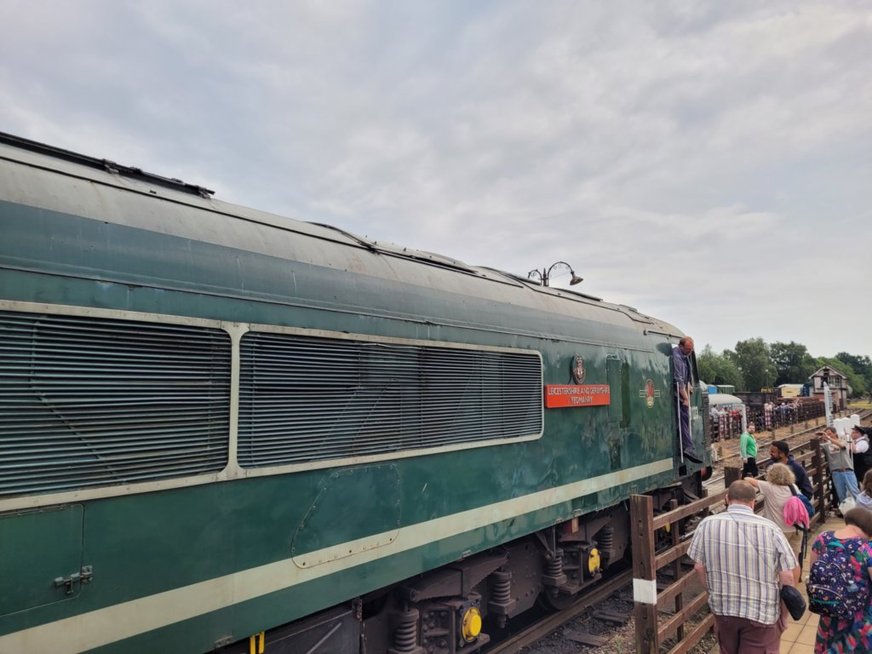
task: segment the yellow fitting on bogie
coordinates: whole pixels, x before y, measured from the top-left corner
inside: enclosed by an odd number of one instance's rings
[[[461,632],[462,636],[466,642],[471,642],[476,639],[481,632],[482,626],[482,620],[480,610],[476,607],[470,607],[464,612],[462,620]]]
[[[601,563],[600,551],[596,548],[592,548],[588,556],[588,570],[591,576],[595,576],[600,569]]]

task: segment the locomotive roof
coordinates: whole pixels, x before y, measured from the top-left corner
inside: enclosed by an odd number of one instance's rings
[[[643,330],[677,337],[681,332],[671,325],[641,313],[631,307],[604,302],[599,298],[572,290],[544,287],[518,275],[487,267],[476,267],[446,256],[361,237],[334,226],[292,219],[216,200],[212,190],[174,178],[165,177],[103,159],[81,154],[0,132],[0,160],[22,164],[35,171],[45,171],[36,179],[45,179],[45,186],[10,169],[9,174],[0,175],[3,197],[47,209],[93,217],[103,220],[296,260],[342,268],[350,272],[369,274],[437,287],[448,285],[448,290],[558,313],[585,314],[592,310],[597,320],[626,324],[626,318]],[[70,185],[70,193],[49,192],[48,186],[58,184],[53,172],[66,177]],[[308,244],[292,248],[292,240],[275,239],[273,230],[304,237]],[[109,187],[127,192],[109,199],[100,187]],[[343,255],[337,251],[336,245],[352,248]],[[491,281],[488,291],[474,286]],[[197,210],[209,212],[212,220],[207,220]],[[371,253],[374,257],[361,256],[360,251]],[[571,302],[576,308],[572,309],[564,302]],[[441,273],[454,273],[450,278]]]

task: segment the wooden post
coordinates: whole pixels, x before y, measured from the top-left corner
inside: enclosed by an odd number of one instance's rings
[[[811,442],[814,450],[813,463],[814,467],[813,476],[814,481],[817,486],[817,495],[819,506],[820,519],[818,524],[824,524],[827,517],[827,512],[826,491],[824,470],[825,462],[820,438],[814,438]]]
[[[730,484],[735,481],[740,480],[741,478],[742,469],[737,467],[725,466],[724,469],[724,484],[725,488],[729,488]]]
[[[679,521],[671,525],[670,533],[673,547],[677,547],[681,542],[681,535],[679,532]],[[677,558],[673,564],[673,577],[676,582],[682,578],[682,573],[681,558]],[[675,613],[679,615],[684,607],[683,593],[678,593],[674,600]],[[679,642],[683,641],[685,636],[685,630],[683,622],[678,628],[676,638]],[[673,511],[679,507],[676,498],[669,501],[669,511]]]
[[[631,536],[633,567],[633,583],[635,608],[636,654],[657,654],[659,649],[657,614],[657,598],[653,520],[653,497],[646,495],[632,495],[630,503]]]

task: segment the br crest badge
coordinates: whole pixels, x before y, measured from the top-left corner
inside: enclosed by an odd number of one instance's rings
[[[647,378],[643,389],[639,392],[639,396],[644,398],[647,408],[653,408],[655,402],[655,398],[660,398],[660,391],[656,389],[653,380]]]
[[[585,368],[583,358],[577,355],[573,359],[571,372],[572,378],[575,384],[583,384],[585,377]]]

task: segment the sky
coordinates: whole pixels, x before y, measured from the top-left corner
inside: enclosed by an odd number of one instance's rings
[[[519,274],[566,260],[585,281],[576,289],[666,320],[718,352],[748,338],[802,343],[813,356],[872,355],[872,6],[866,0],[705,2],[629,0],[302,1],[148,0],[0,0],[0,130],[215,189],[216,198],[302,220],[328,223],[357,234]],[[552,286],[566,286],[567,274],[552,279]]]

